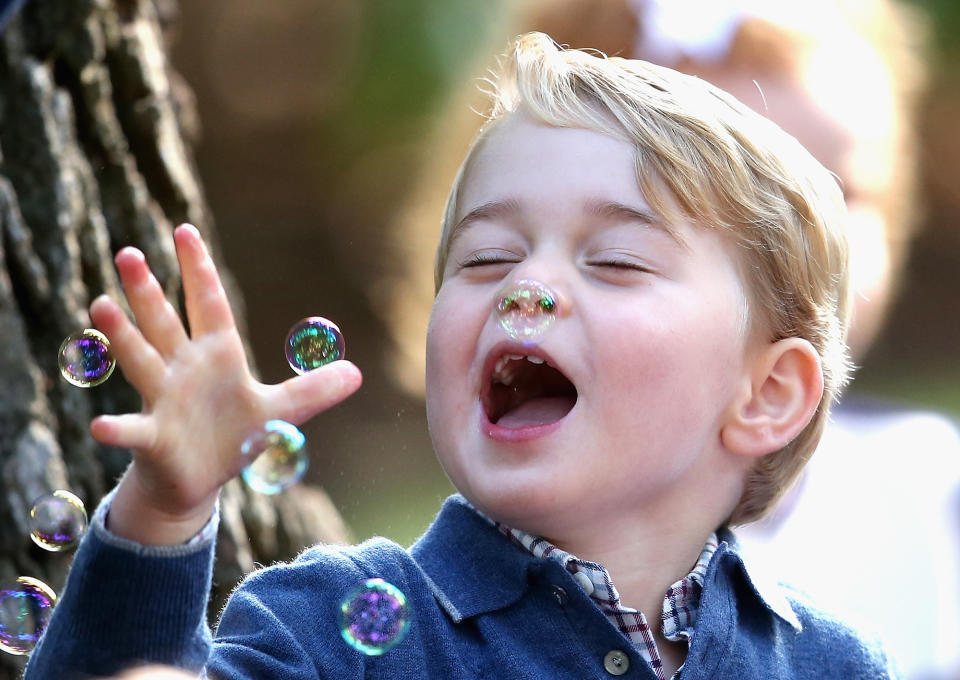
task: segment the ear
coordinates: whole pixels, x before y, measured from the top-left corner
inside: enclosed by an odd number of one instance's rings
[[[770,344],[755,354],[750,364],[749,382],[733,402],[720,433],[722,442],[729,451],[742,456],[756,457],[777,451],[794,439],[811,420],[821,400],[823,389],[822,369],[818,353],[808,341],[800,338],[788,338]]]

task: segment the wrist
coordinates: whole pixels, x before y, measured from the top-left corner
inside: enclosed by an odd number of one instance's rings
[[[129,469],[117,486],[105,524],[110,533],[145,546],[170,546],[184,544],[201,532],[214,514],[218,492],[188,508],[173,511],[157,503],[154,495],[147,493],[132,477]]]

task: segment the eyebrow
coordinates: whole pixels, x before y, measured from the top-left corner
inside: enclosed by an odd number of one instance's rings
[[[637,222],[663,232],[667,235],[681,248],[686,250],[690,248],[677,230],[661,217],[648,209],[630,206],[614,201],[587,201],[585,205],[586,214],[615,221],[628,222]]]
[[[597,217],[608,220],[615,221],[640,223],[666,233],[680,248],[689,249],[688,245],[679,233],[662,218],[648,209],[631,206],[614,201],[592,199],[586,201],[583,205],[585,215]],[[487,219],[501,219],[521,212],[521,204],[515,197],[501,200],[487,202],[473,208],[464,215],[451,230],[448,242],[452,244],[458,235],[475,222]]]
[[[448,243],[452,244],[459,234],[475,222],[486,219],[500,219],[521,212],[519,200],[512,198],[502,200],[487,202],[473,208],[464,215],[451,230]]]

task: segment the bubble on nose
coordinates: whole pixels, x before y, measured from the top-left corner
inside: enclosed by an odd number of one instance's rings
[[[51,552],[61,552],[74,547],[86,531],[88,524],[88,517],[83,503],[77,496],[66,490],[57,490],[38,499],[34,504],[30,513],[31,540],[40,547]]]
[[[246,438],[241,447],[242,456],[251,461],[241,472],[241,476],[247,486],[257,492],[269,495],[277,494],[295,484],[304,476],[309,464],[304,435],[293,424],[280,420],[270,420]]]
[[[110,343],[103,334],[94,329],[85,329],[67,337],[59,346],[58,361],[61,374],[70,384],[84,388],[93,387],[102,383],[108,379],[114,370],[116,362],[110,350]]]
[[[341,332],[337,325],[327,319],[320,317],[309,317],[295,324],[288,333],[285,344],[285,355],[290,366],[297,374],[304,374],[328,363],[345,358],[345,343]]]
[[[379,578],[373,578],[365,581],[354,589],[342,600],[339,611],[338,620],[342,637],[350,646],[365,654],[373,656],[382,654],[400,643],[410,628],[410,620],[406,597],[397,587]]]
[[[557,317],[558,296],[547,284],[532,280],[525,279],[508,284],[498,296],[496,308],[497,320],[500,327],[508,336],[525,344],[533,344],[539,342],[545,333],[551,329]]]
[[[35,578],[23,576],[13,581],[0,584],[0,650],[13,655],[27,655],[33,650],[48,624],[56,598],[54,591],[46,584]]]

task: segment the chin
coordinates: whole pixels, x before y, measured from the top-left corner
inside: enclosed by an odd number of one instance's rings
[[[485,485],[457,485],[461,492],[475,507],[492,520],[502,523],[510,527],[544,536],[548,525],[558,519],[558,515],[567,504],[556,490],[542,484],[530,483],[505,484],[493,482]]]

